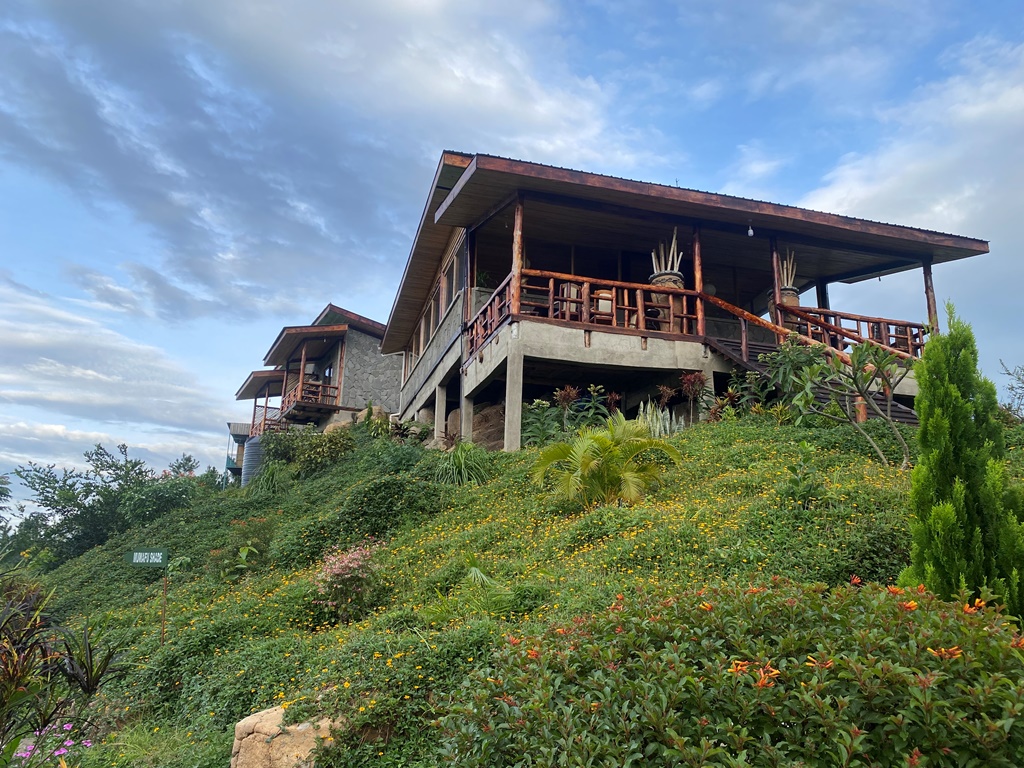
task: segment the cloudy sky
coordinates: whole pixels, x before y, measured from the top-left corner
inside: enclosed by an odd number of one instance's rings
[[[0,18],[0,473],[31,460],[74,466],[93,443],[125,443],[160,469],[184,451],[221,466],[227,447],[225,422],[250,415],[232,395],[266,351],[281,325],[307,323],[330,301],[385,322],[441,150],[488,153],[948,231],[991,241],[992,254],[935,270],[939,299],[952,299],[979,336],[984,371],[1000,384],[999,360],[1024,365],[1024,337],[1010,320],[1024,279],[1024,18],[1019,1],[853,0],[524,0],[502,3],[473,0],[288,0],[2,0]],[[926,317],[919,273],[834,293],[833,307],[915,319]]]

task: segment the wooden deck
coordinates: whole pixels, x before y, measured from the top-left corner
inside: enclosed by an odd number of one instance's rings
[[[706,311],[712,308],[738,321],[738,340],[743,346],[749,343],[749,326],[753,324],[768,330],[780,340],[793,332],[806,344],[821,343],[844,359],[849,348],[860,343],[876,344],[903,359],[920,358],[928,332],[927,326],[916,322],[874,317],[811,307],[779,306],[786,325],[780,326],[713,296],[693,290],[609,280],[600,280],[552,272],[525,269],[523,273],[518,296],[514,295],[511,275],[504,280],[468,325],[468,356],[472,357],[487,344],[497,330],[513,319],[536,319],[572,327],[581,327],[634,335],[703,340],[706,335]]]

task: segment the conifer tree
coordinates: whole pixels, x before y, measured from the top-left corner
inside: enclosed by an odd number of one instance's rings
[[[912,474],[912,563],[900,580],[907,585],[920,583],[947,599],[963,587],[975,594],[984,585],[996,593],[1012,614],[1023,615],[1024,602],[1020,581],[1024,570],[1024,541],[1018,516],[1021,494],[1008,486],[1005,473],[1002,428],[997,420],[998,402],[994,385],[979,374],[977,349],[971,327],[955,316],[952,305],[948,305],[949,332],[935,336],[927,343],[921,361],[913,367],[919,388],[916,404],[919,420],[919,461]]]

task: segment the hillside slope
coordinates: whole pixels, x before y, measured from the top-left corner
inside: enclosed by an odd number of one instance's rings
[[[641,589],[676,592],[709,582],[760,583],[773,574],[838,586],[855,574],[865,581],[892,581],[909,560],[909,535],[905,506],[910,474],[879,466],[846,428],[802,429],[752,417],[737,422],[699,425],[672,439],[685,461],[666,472],[661,488],[635,507],[589,510],[554,504],[527,477],[536,452],[488,455],[491,480],[480,486],[442,486],[433,481],[436,453],[361,437],[360,448],[328,471],[265,498],[246,498],[232,490],[143,530],[130,531],[49,574],[61,615],[84,615],[123,638],[131,666],[126,677],[109,685],[97,710],[93,747],[74,756],[82,766],[227,766],[233,724],[252,712],[282,703],[299,720],[326,712],[345,720],[318,765],[436,765],[440,732],[431,725],[446,713],[470,674],[489,665],[493,650],[507,635],[534,632],[603,610],[620,596]],[[313,586],[318,561],[331,546],[357,544],[368,531],[378,535],[371,612],[353,624],[342,624]],[[169,582],[165,644],[160,643],[161,584],[157,572],[133,570],[123,562],[123,553],[139,546],[170,548],[172,558],[187,556]],[[234,581],[223,578],[246,542],[258,551]],[[1011,451],[1013,476],[1021,475],[1016,452]]]

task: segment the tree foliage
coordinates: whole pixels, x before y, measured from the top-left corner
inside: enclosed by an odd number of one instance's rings
[[[128,446],[121,443],[114,452],[99,444],[85,453],[86,467],[82,469],[57,468],[54,464],[43,465],[32,462],[15,470],[15,474],[32,494],[31,502],[9,542],[14,550],[48,551],[51,558],[62,560],[77,556],[107,540],[110,536],[135,524],[149,522],[169,512],[187,505],[197,491],[215,481],[217,474],[212,468],[198,478],[193,474],[200,464],[191,456],[185,455],[173,462],[170,469],[159,476],[141,459],[130,457]]]
[[[534,482],[541,483],[549,476],[553,477],[556,499],[568,501],[578,501],[588,508],[603,503],[636,503],[658,480],[663,468],[651,458],[651,452],[659,452],[675,463],[681,463],[681,455],[673,446],[661,440],[651,438],[647,427],[636,421],[628,421],[620,411],[606,419],[604,428],[589,427],[579,430],[571,440],[553,444],[544,449],[533,467]]]
[[[1012,613],[1024,614],[1024,597],[1021,593],[1020,575],[1024,568],[1024,549],[1019,518],[1021,494],[1008,486],[1005,473],[1002,427],[997,419],[998,405],[995,386],[979,374],[977,349],[971,327],[956,317],[949,306],[949,333],[935,336],[928,342],[916,374],[919,388],[916,404],[921,425],[919,432],[919,462],[912,475],[913,542],[911,567],[901,576],[904,583],[922,583],[941,596],[948,598],[963,588],[976,592],[987,586],[1004,600]]]
[[[848,365],[836,355],[827,355],[823,346],[813,347],[806,346],[790,338],[775,352],[761,357],[767,365],[770,383],[782,392],[784,399],[800,413],[797,423],[805,416],[810,415],[852,425],[873,450],[883,465],[888,465],[888,459],[878,443],[863,429],[857,410],[861,405],[872,415],[887,424],[903,455],[901,469],[910,467],[910,448],[892,417],[893,392],[910,370],[909,365],[894,354],[870,343],[859,344],[850,350]],[[884,404],[880,405],[875,399],[878,392],[884,393]]]

